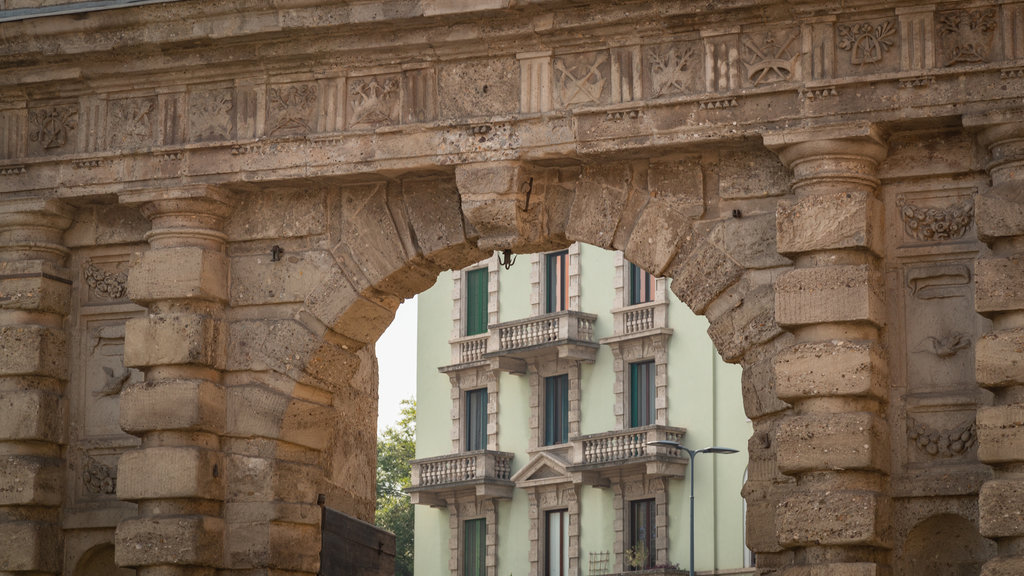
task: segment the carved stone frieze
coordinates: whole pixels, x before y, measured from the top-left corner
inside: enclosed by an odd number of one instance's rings
[[[928,455],[943,458],[950,458],[962,455],[969,451],[977,442],[976,422],[972,420],[954,428],[939,430],[919,422],[908,416],[907,421],[907,438],[914,443],[920,451]]]
[[[749,85],[756,86],[799,79],[800,43],[800,34],[798,30],[785,29],[781,30],[769,30],[759,34],[749,34],[742,36],[742,59],[745,69],[745,80]]]
[[[996,8],[978,8],[979,9],[949,11],[940,15],[938,21],[938,30],[944,52],[946,65],[979,63],[989,61],[992,54],[992,46],[998,24]]]
[[[292,84],[281,86],[272,86],[268,92],[268,111],[267,134],[272,135],[305,135],[315,130],[316,119],[317,88],[315,84]]]
[[[840,24],[837,28],[838,45],[840,49],[849,53],[850,63],[856,65],[873,64],[881,61],[889,50],[898,42],[898,34],[896,24],[891,20],[884,20],[878,23],[870,22],[864,22],[852,24]]]
[[[349,117],[349,125],[353,127],[360,126],[375,126],[396,124],[400,123],[401,79],[398,75],[381,75],[368,77],[352,78],[348,79]]]
[[[92,295],[101,300],[120,300],[125,297],[127,289],[127,269],[120,269],[116,271],[108,271],[98,266],[89,260],[84,266],[84,279]]]
[[[971,198],[967,198],[951,206],[944,208],[922,207],[909,203],[905,197],[901,197],[896,200],[906,234],[914,239],[922,241],[933,241],[954,240],[962,238],[972,225],[974,212],[974,205]]]
[[[45,151],[64,148],[70,141],[71,133],[77,128],[78,118],[78,107],[74,105],[62,105],[45,108],[30,110],[28,115],[30,125],[29,140]]]
[[[567,55],[555,58],[554,65],[555,84],[559,102],[561,107],[569,107],[579,105],[593,105],[606,102],[609,76],[609,65],[607,51]]]
[[[155,139],[156,111],[156,98],[148,97],[115,100],[110,102],[108,116],[108,133],[110,137],[110,145],[114,148],[129,148],[144,147],[153,144]]]
[[[702,68],[703,60],[698,44],[666,44],[649,47],[645,53],[648,70],[649,86],[647,94],[653,98],[675,94],[690,93],[700,89],[702,82]]]
[[[228,89],[197,91],[189,94],[189,136],[192,141],[203,141],[229,139],[232,135],[232,120],[231,113],[234,107],[234,95],[232,90]]]

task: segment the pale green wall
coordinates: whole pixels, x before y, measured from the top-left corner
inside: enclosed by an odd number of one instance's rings
[[[694,315],[670,293],[669,322],[674,331],[669,341],[669,425],[688,428],[685,444],[693,449],[716,445],[741,449],[741,454],[722,456],[700,455],[697,464],[696,546],[698,570],[740,568],[743,561],[742,501],[739,496],[746,464],[746,443],[752,428],[744,416],[740,391],[740,367],[722,363],[706,333],[707,320]],[[417,375],[418,422],[417,458],[451,453],[450,380],[436,368],[450,363],[452,274],[444,273],[433,288],[420,295],[418,328]],[[499,450],[514,452],[513,473],[527,463],[529,439],[529,378],[502,373],[499,380],[498,437]],[[600,315],[595,328],[598,339],[612,335],[613,328],[611,310],[614,306],[614,253],[586,245],[581,247],[581,311]],[[602,346],[593,365],[584,364],[581,410],[581,434],[589,434],[614,430],[613,359],[609,348]],[[517,490],[513,500],[498,503],[498,575],[524,576],[528,575],[528,505],[525,493]],[[590,552],[613,551],[614,519],[611,489],[581,487],[580,571],[585,575]],[[448,576],[448,524],[446,511],[417,506],[416,573],[420,576]],[[510,271],[501,270],[499,284],[499,315],[502,322],[530,317],[530,256],[522,255]],[[676,479],[669,482],[671,560],[684,568],[688,565],[689,479]]]

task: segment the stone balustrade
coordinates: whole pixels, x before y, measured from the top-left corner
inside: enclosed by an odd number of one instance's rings
[[[661,329],[667,328],[667,319],[668,307],[665,301],[655,301],[616,309],[612,309],[615,336],[630,336]]]
[[[508,322],[496,325],[491,332],[491,337],[488,343],[488,352],[504,352],[538,346],[559,341],[574,340],[586,342],[593,342],[594,335],[593,326],[596,319],[595,315],[570,310]]]
[[[461,337],[450,340],[452,347],[452,359],[458,364],[466,364],[476,362],[482,360],[484,355],[487,351],[487,343],[490,336],[486,333],[476,335]]]
[[[681,450],[661,446],[657,447],[647,446],[648,442],[662,440],[682,442],[686,429],[657,425],[599,433],[579,437],[573,440],[575,464],[587,466],[598,464],[619,463],[646,457],[665,456],[680,458],[682,454]]]
[[[491,480],[508,481],[511,476],[512,453],[486,450],[481,450],[412,461],[411,483],[412,489],[436,487],[472,481],[486,481]]]

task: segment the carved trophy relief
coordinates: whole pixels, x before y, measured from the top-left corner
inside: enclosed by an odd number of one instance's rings
[[[105,263],[104,268],[91,261],[85,261],[83,272],[85,282],[89,289],[88,299],[90,302],[97,301],[105,302],[121,300],[125,299],[127,291],[127,277],[128,273],[127,262],[113,263]]]
[[[800,53],[799,30],[781,30],[779,31],[767,31],[762,34],[744,35],[741,40],[742,52],[741,59],[745,67],[747,84],[757,86],[779,82],[798,80]]]
[[[350,78],[348,82],[348,94],[350,115],[349,126],[376,126],[396,124],[400,123],[401,80],[398,75],[384,75],[359,78]]]
[[[650,87],[648,93],[653,98],[677,94],[694,92],[700,84],[699,70],[703,61],[697,44],[670,44],[650,47],[645,52],[647,63],[649,83]]]
[[[305,135],[315,130],[316,122],[317,87],[313,84],[294,84],[283,86],[272,86],[268,92],[268,126],[267,133],[274,136],[291,135]]]
[[[554,60],[555,83],[560,105],[564,107],[604,103],[607,99],[605,92],[608,87],[609,69],[608,54],[603,51],[598,52],[560,56]]]
[[[879,23],[871,22],[864,22],[849,24],[840,24],[837,28],[838,48],[849,53],[850,63],[854,65],[874,64],[882,61],[885,56],[896,44],[898,40],[898,31],[894,20],[885,20]]]
[[[940,458],[951,458],[965,454],[977,443],[976,423],[973,419],[958,426],[940,430],[919,422],[908,415],[907,420],[907,437],[917,448],[921,453]]]
[[[232,120],[231,113],[234,108],[234,95],[232,90],[228,89],[200,91],[190,93],[188,106],[189,116],[189,136],[192,141],[205,141],[230,139],[232,135]]]
[[[110,134],[110,145],[115,148],[120,147],[132,148],[145,146],[153,143],[155,138],[156,112],[156,98],[136,98],[111,101],[109,105],[108,122],[108,134]]]
[[[71,133],[78,127],[78,105],[62,105],[45,108],[30,110],[28,115],[29,123],[29,141],[42,151],[49,151],[63,148],[71,142]]]
[[[972,197],[967,197],[954,204],[944,207],[923,206],[910,203],[905,196],[899,196],[896,202],[906,235],[916,240],[929,242],[936,241],[959,240],[972,227],[974,212],[974,203]]]
[[[992,53],[992,46],[998,24],[996,8],[979,8],[971,10],[959,10],[943,13],[938,18],[938,30],[946,61],[946,66],[984,62],[989,61]]]

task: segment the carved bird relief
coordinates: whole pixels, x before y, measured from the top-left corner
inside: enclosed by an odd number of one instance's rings
[[[103,370],[106,375],[106,380],[104,386],[99,390],[93,393],[95,397],[109,397],[119,395],[122,390],[124,385],[128,380],[131,374],[131,370],[127,368],[123,368],[119,374],[115,375],[113,370],[109,367],[103,366]]]

